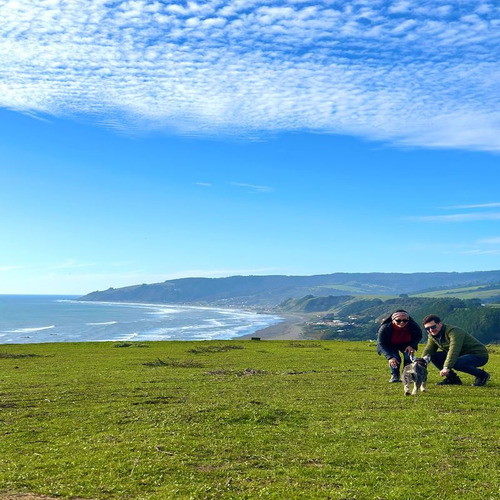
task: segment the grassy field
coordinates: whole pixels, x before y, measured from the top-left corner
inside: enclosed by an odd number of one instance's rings
[[[476,286],[472,286],[450,289],[439,290],[417,294],[411,294],[412,297],[425,297],[446,298],[455,297],[461,299],[472,299],[476,298],[484,300],[500,297],[500,288],[485,289],[485,285],[480,285]]]
[[[489,368],[493,379],[484,387],[471,387],[472,377],[464,375],[465,386],[435,387],[439,373],[431,367],[429,393],[406,397],[400,384],[388,384],[389,373],[385,360],[376,355],[373,343],[330,341],[231,341],[223,342],[150,342],[143,344],[85,343],[81,344],[0,345],[0,497],[28,492],[62,498],[109,499],[387,499],[499,499],[500,416],[500,347],[492,347]]]

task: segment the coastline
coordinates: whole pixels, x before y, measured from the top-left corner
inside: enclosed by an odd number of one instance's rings
[[[285,313],[287,314],[278,314],[283,320],[281,322],[256,331],[254,333],[233,338],[240,340],[248,340],[253,337],[257,337],[263,340],[299,340],[304,339],[304,327],[307,320],[306,315],[292,314]]]

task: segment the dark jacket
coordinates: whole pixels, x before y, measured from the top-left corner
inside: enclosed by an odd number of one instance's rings
[[[391,321],[383,323],[379,328],[377,334],[377,351],[379,355],[384,355],[389,360],[392,356],[391,351],[393,351],[395,347],[391,340],[393,326]],[[418,349],[418,344],[422,338],[422,331],[418,324],[410,317],[409,327],[411,338],[410,342],[408,344],[416,350]]]
[[[463,330],[457,327],[443,324],[442,328],[438,335],[434,336],[429,333],[427,344],[424,349],[423,355],[432,355],[440,349],[447,353],[447,356],[444,365],[448,368],[453,368],[459,356],[470,354],[481,356],[488,359],[488,353],[487,349],[481,342],[471,335]]]

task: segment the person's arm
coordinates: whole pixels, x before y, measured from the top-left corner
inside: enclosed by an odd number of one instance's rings
[[[455,364],[461,352],[466,333],[459,328],[455,327],[451,327],[448,333],[450,343],[448,353],[444,365],[443,369],[451,369]]]
[[[388,332],[388,328],[387,324],[383,324],[379,329],[377,333],[377,340],[378,352],[386,357],[387,360],[391,359],[392,355],[388,351],[387,339],[389,335]]]
[[[428,338],[427,343],[422,353],[422,357],[429,356],[431,356],[437,352],[438,348],[437,344],[432,339],[430,333]]]

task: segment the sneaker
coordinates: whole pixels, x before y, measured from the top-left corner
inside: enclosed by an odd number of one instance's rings
[[[393,383],[400,382],[400,378],[399,374],[393,374],[390,379],[389,382],[389,383]]]
[[[461,380],[456,373],[452,372],[445,378],[445,379],[435,385],[462,385],[462,381]]]
[[[484,372],[484,374],[475,378],[475,383],[474,381],[473,386],[484,386],[490,378],[490,374],[486,372]]]

